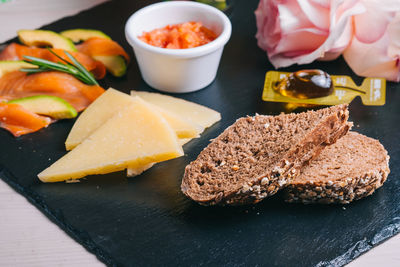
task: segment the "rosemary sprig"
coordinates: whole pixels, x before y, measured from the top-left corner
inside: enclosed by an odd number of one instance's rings
[[[92,74],[82,65],[69,53],[66,51],[63,52],[67,55],[67,57],[73,62],[71,63],[67,61],[55,53],[50,49],[48,50],[63,62],[54,62],[39,58],[35,57],[28,56],[24,56],[25,60],[24,61],[31,64],[38,66],[38,68],[21,68],[20,71],[31,73],[37,73],[49,71],[53,70],[62,72],[67,73],[72,75],[81,81],[89,85],[99,85]]]

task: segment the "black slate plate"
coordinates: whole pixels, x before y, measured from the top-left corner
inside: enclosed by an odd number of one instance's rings
[[[265,72],[273,69],[264,52],[257,47],[254,35],[256,30],[253,12],[258,1],[236,1],[232,14],[233,32],[232,37],[225,49],[217,79],[206,89],[193,93],[178,96],[208,106],[222,112],[222,120],[204,133],[200,139],[196,139],[185,146],[186,156],[159,164],[138,177],[127,180],[123,172],[87,178],[76,184],[42,184],[35,175],[65,154],[63,143],[74,121],[70,120],[57,122],[45,130],[15,139],[5,130],[0,130],[0,175],[7,183],[24,196],[54,222],[106,264],[123,266],[164,265],[207,265],[340,266],[400,231],[399,185],[400,147],[399,143],[400,121],[400,85],[388,83],[387,104],[382,107],[364,107],[357,98],[350,107],[352,119],[355,123],[355,130],[380,140],[389,152],[391,173],[385,185],[370,197],[345,206],[339,205],[324,206],[316,205],[285,204],[279,195],[266,200],[257,205],[237,208],[202,207],[184,197],[179,188],[185,165],[192,161],[209,142],[239,117],[256,113],[265,114],[277,114],[283,110],[283,104],[261,102],[261,95]],[[63,19],[43,28],[58,31],[73,28],[96,28],[104,31],[121,44],[134,56],[124,37],[124,24],[130,14],[150,1],[126,1],[109,2],[73,17]],[[128,75],[120,79],[108,77],[103,81],[103,86],[112,86],[128,93],[130,89],[151,90],[141,79],[136,62],[133,58]],[[300,68],[319,68],[334,74],[349,74],[359,83],[361,78],[355,76],[341,58],[333,62],[317,62]],[[300,67],[290,67],[290,71]]]

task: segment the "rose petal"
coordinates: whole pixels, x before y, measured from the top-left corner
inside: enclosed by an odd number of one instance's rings
[[[387,30],[390,39],[390,43],[388,49],[388,56],[391,57],[395,57],[400,55],[400,12],[397,12],[397,13],[394,19],[389,25]]]
[[[360,76],[371,77],[380,77],[385,78],[390,81],[396,82],[400,82],[400,58],[396,57],[389,61],[385,62],[382,63],[364,71]]]
[[[400,81],[400,2],[397,0],[393,1],[389,0],[385,0],[385,2],[374,0],[363,0],[363,4],[367,8],[367,12],[357,16],[354,18],[355,24],[355,35],[350,46],[344,52],[344,57],[347,63],[355,73],[361,76],[371,77],[382,77],[392,81]],[[393,13],[397,10],[397,14]]]
[[[326,61],[333,60],[339,57],[341,54],[347,47],[350,43],[352,39],[353,35],[353,25],[350,20],[346,25],[345,29],[341,35],[335,42],[332,46],[333,47],[322,56],[324,57],[320,57],[319,60]]]
[[[332,1],[328,0],[310,0],[311,3],[312,1],[312,3],[320,6],[324,8],[329,8],[330,6],[330,2]]]
[[[341,2],[338,8],[337,13],[338,16],[341,16],[343,12],[347,10],[356,6],[356,5],[360,5],[363,0],[346,0]],[[364,10],[365,12],[365,9]]]
[[[387,31],[378,41],[369,44],[360,42],[357,38],[353,38],[351,45],[344,51],[343,55],[347,63],[357,75],[368,77],[382,77],[392,81],[400,81],[400,67],[399,62],[400,54],[389,56],[387,48],[390,44],[390,37]]]
[[[352,39],[353,35],[353,25],[351,20],[349,20],[346,24],[346,25],[342,33],[339,38],[335,41],[330,49],[325,54],[323,60],[329,60],[329,58],[334,59],[338,57],[338,53],[340,54],[350,43]]]
[[[291,53],[299,55],[299,51],[307,51],[302,53],[307,53],[318,47],[322,42],[319,36],[313,37],[312,35],[313,31],[316,35],[324,35],[326,39],[327,33],[315,27],[307,18],[302,11],[296,0],[290,0],[282,4],[274,4],[274,1],[260,1],[259,6],[255,12],[258,29],[256,36],[259,46],[267,51],[272,56],[279,53]],[[292,47],[297,43],[303,43],[300,48]],[[310,44],[306,44],[307,40],[311,40]],[[268,16],[265,15],[266,10],[268,10]],[[304,31],[304,35],[300,34]],[[316,42],[313,40],[319,40]]]
[[[365,43],[372,43],[376,41],[382,37],[385,32],[387,27],[390,22],[394,17],[396,13],[400,11],[400,1],[396,0],[362,0],[363,5],[365,6],[367,11],[365,13],[355,16],[355,35],[358,40]]]
[[[256,36],[258,43],[259,47],[267,51],[269,47],[275,47],[280,39],[280,28],[278,19],[278,10],[277,6],[272,4],[272,1],[266,0],[260,0],[258,8],[255,12],[257,27],[258,30]],[[265,15],[266,10],[268,10],[268,16]],[[273,29],[273,31],[269,30]]]
[[[373,9],[369,8],[365,13],[354,16],[355,32],[355,37],[360,41],[364,43],[372,43],[381,38],[385,32],[388,25],[391,19],[393,18],[394,14],[393,12],[388,13],[380,11],[379,9]]]
[[[278,4],[277,9],[278,7],[278,16],[280,28],[282,35],[289,34],[293,31],[301,29],[315,27],[302,10],[297,1],[292,0],[285,2],[285,4]]]
[[[386,12],[395,12],[395,13],[400,11],[400,2],[397,0],[361,0],[362,2],[367,8],[378,9],[381,11]]]
[[[270,61],[276,68],[288,66],[294,64],[306,64],[325,56],[325,59],[332,59],[345,49],[351,41],[351,36],[353,31],[352,24],[352,16],[359,13],[365,12],[365,7],[358,2],[362,0],[333,0],[329,1],[324,0],[261,0],[255,13],[256,15],[258,30],[256,36],[259,46],[267,51]],[[329,20],[323,17],[329,15]],[[329,7],[327,8],[328,1]]]
[[[329,5],[328,7],[324,7],[320,5],[316,5],[310,0],[298,0],[298,3],[301,9],[310,22],[313,23],[316,27],[324,29],[328,29],[329,27],[329,12],[330,14]]]
[[[355,14],[359,14],[365,12],[365,8],[361,4],[354,1],[356,3],[349,9],[343,10],[339,20],[336,16],[336,12],[340,11],[342,1],[332,1],[330,23],[330,32],[324,43],[312,52],[307,54],[295,57],[291,57],[278,56],[270,57],[270,61],[276,68],[288,66],[296,63],[299,64],[307,64],[319,58],[322,58],[333,49],[332,54],[327,54],[327,58],[334,58],[337,54],[342,52],[349,44],[345,42],[350,42],[350,38],[347,36],[340,39],[343,33],[348,32],[348,26],[352,30],[351,22],[352,24],[351,17]],[[335,42],[339,40],[339,44]]]
[[[271,51],[270,56],[273,56],[277,54],[280,54],[286,57],[291,57],[298,56],[310,53],[322,45],[326,38],[329,33],[313,28],[309,29],[306,29],[295,31],[288,35],[283,35],[279,44],[275,47],[274,51]]]

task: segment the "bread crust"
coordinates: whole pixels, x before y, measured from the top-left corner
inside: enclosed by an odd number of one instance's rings
[[[352,124],[347,122],[348,116],[347,105],[341,105],[334,108],[331,114],[325,117],[319,124],[306,134],[302,140],[296,144],[295,143],[276,165],[262,175],[243,182],[242,186],[236,190],[230,192],[222,191],[208,198],[204,196],[199,197],[197,192],[192,188],[193,178],[193,172],[198,171],[198,160],[207,153],[212,143],[201,152],[198,159],[189,164],[185,169],[185,173],[182,180],[181,189],[185,195],[202,205],[238,205],[253,204],[258,202],[265,198],[274,194],[281,189],[299,174],[301,167],[307,162],[311,160],[318,155],[325,146],[335,143],[337,139],[346,134],[350,128]],[[232,125],[225,130],[216,140],[221,139],[224,134],[231,129]],[[250,118],[242,118],[241,120]]]
[[[389,173],[389,168],[385,168],[369,172],[361,176],[356,177],[334,182],[318,182],[316,183],[308,182],[302,185],[289,185],[285,190],[285,201],[291,203],[300,202],[306,204],[316,203],[325,204],[347,204],[355,200],[363,198],[372,194],[377,189],[382,186],[386,180]]]
[[[297,202],[301,202],[305,204],[315,203],[328,204],[336,203],[339,204],[346,204],[370,195],[378,188],[382,186],[390,172],[389,165],[389,160],[390,158],[383,146],[378,141],[360,134],[350,133],[349,134],[347,139],[354,138],[358,138],[366,140],[369,139],[371,143],[370,144],[375,154],[374,156],[377,162],[373,169],[364,170],[359,167],[359,174],[352,177],[351,175],[341,179],[335,179],[335,175],[333,173],[328,180],[315,181],[311,179],[303,178],[304,181],[295,181],[287,186],[284,190],[285,201],[292,203]],[[350,143],[347,149],[347,153],[356,154]],[[333,157],[331,161],[335,161]],[[308,166],[303,167],[308,169]],[[385,160],[378,160],[383,158]]]

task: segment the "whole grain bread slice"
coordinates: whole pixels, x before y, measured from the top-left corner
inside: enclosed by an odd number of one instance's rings
[[[384,183],[389,173],[389,157],[387,152],[379,141],[355,132],[350,132],[333,145],[326,148],[317,157],[301,170],[300,175],[295,178],[285,189],[286,201],[291,202],[316,203],[338,203],[345,204],[372,194],[378,188]]]
[[[310,111],[298,114],[283,114],[276,116],[269,116],[257,115],[253,117],[240,118],[215,139],[199,154],[198,158],[186,167],[181,186],[182,192],[190,198],[203,205],[235,205],[257,203],[266,197],[274,194],[294,178],[299,172],[304,163],[309,161],[318,154],[327,145],[332,144],[339,138],[348,132],[352,124],[347,122],[348,116],[347,105],[341,105],[315,111]]]

